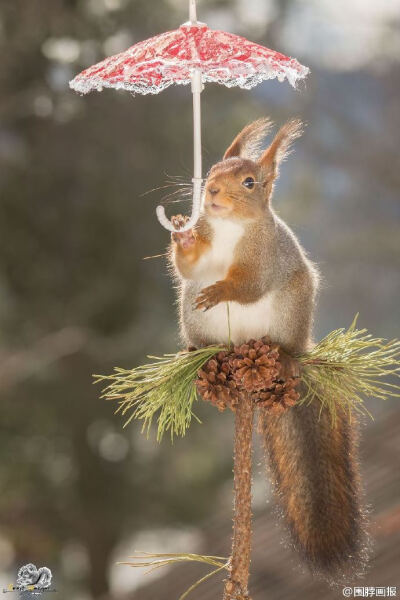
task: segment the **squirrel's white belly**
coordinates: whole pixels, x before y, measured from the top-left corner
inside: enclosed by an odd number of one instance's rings
[[[190,295],[192,302],[202,289],[213,284],[218,280],[224,279],[230,266],[233,262],[235,247],[244,233],[244,229],[242,224],[223,219],[210,219],[209,223],[213,228],[213,235],[212,246],[200,259],[192,274],[192,280],[186,284],[190,289]],[[268,334],[273,317],[273,293],[269,293],[256,302],[244,305],[237,302],[229,302],[231,341],[236,344],[242,343],[252,338],[258,339],[263,336]],[[205,312],[190,309],[184,313],[183,324],[186,335],[194,344],[228,343],[229,333],[227,310],[227,303],[223,302]]]
[[[231,335],[231,341],[235,344],[239,344],[247,341],[252,338],[258,339],[268,334],[273,317],[273,291],[256,302],[244,305],[237,302],[229,302],[229,316]],[[228,343],[229,333],[227,307],[227,303],[224,302],[216,306],[211,309],[196,316],[197,322],[197,326],[201,328],[201,335],[206,343]]]

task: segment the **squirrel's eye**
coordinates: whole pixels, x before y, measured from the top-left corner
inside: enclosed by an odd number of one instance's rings
[[[246,188],[251,189],[254,187],[255,181],[252,177],[247,177],[242,183]]]

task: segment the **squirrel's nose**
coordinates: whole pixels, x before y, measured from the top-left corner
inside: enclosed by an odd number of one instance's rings
[[[208,192],[213,196],[215,196],[220,190],[220,188],[212,187],[208,189]]]

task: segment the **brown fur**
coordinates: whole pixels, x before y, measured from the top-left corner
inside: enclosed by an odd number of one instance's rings
[[[199,234],[195,234],[195,242],[190,246],[184,249],[180,244],[176,244],[175,253],[175,258],[177,267],[184,277],[185,276],[190,277],[191,268],[199,259],[202,254],[206,251],[209,246],[208,239],[202,238]]]
[[[194,230],[173,236],[171,257],[180,286],[180,310],[182,335],[187,345],[196,347],[225,341],[225,331],[219,326],[225,315],[219,308],[223,302],[231,302],[232,334],[234,343],[241,343],[253,337],[267,335],[281,346],[285,373],[294,374],[297,363],[288,356],[306,351],[312,346],[312,325],[318,279],[317,272],[291,230],[275,213],[271,205],[271,196],[281,163],[290,152],[291,144],[302,132],[301,121],[291,120],[281,128],[264,152],[260,154],[260,143],[271,126],[267,118],[245,127],[228,148],[222,161],[213,166],[206,181],[202,214]],[[315,570],[336,576],[362,563],[362,514],[359,503],[359,485],[354,428],[345,413],[339,411],[337,426],[333,429],[328,415],[324,410],[320,416],[318,402],[308,406],[298,406],[279,416],[261,415],[260,425],[270,459],[271,473],[288,523],[297,547]],[[250,189],[245,184],[248,177],[255,179]]]
[[[272,126],[272,122],[267,117],[253,122],[246,126],[236,137],[224,154],[223,159],[240,156],[241,158],[257,159],[262,145],[263,139],[269,132]]]
[[[357,436],[354,415],[351,422],[347,413],[339,409],[336,426],[332,427],[330,416],[325,409],[320,415],[320,407],[315,403],[308,406],[298,406],[279,416],[273,416],[263,412],[259,414],[259,423],[269,460],[271,478],[275,485],[278,498],[297,549],[313,569],[336,580],[347,575],[352,575],[363,568],[365,546],[364,519],[360,504],[360,485],[357,460]]]

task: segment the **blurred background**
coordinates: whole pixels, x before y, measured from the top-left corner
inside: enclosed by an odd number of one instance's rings
[[[174,599],[205,572],[200,566],[149,575],[115,563],[139,550],[229,555],[232,496],[232,416],[199,404],[196,409],[204,424],[193,424],[187,437],[172,444],[141,436],[139,423],[124,429],[111,404],[99,399],[100,388],[92,386],[92,373],[109,373],[115,365],[128,368],[140,364],[148,353],[174,352],[179,346],[174,292],[164,257],[143,260],[165,252],[169,236],[154,217],[163,190],[141,195],[176,175],[189,179],[192,167],[191,96],[189,88],[174,87],[153,98],[109,90],[81,98],[68,89],[68,81],[83,68],[142,39],[187,21],[187,0],[0,0],[0,483],[0,588],[14,581],[19,567],[28,562],[51,567],[60,599]],[[213,28],[227,29],[295,57],[312,69],[308,81],[296,92],[286,83],[266,82],[250,92],[208,84],[202,97],[205,169],[218,160],[240,128],[253,119],[269,114],[277,123],[298,115],[309,124],[294,153],[284,165],[274,199],[275,210],[289,223],[321,270],[323,279],[315,328],[316,340],[335,328],[348,325],[359,311],[359,325],[382,337],[398,337],[399,261],[400,0],[366,2],[362,0],[199,0],[199,18]],[[361,461],[375,544],[369,574],[359,585],[400,586],[400,501],[397,458],[400,447],[400,413],[395,399],[384,404],[370,400],[367,405],[376,418],[362,425]],[[255,531],[252,588],[253,599],[340,598],[342,593],[314,580],[299,567],[276,518],[260,452],[255,461],[254,492]],[[222,576],[193,592],[193,599],[210,600],[220,596]],[[186,211],[190,207],[185,203],[167,205],[168,214]]]

